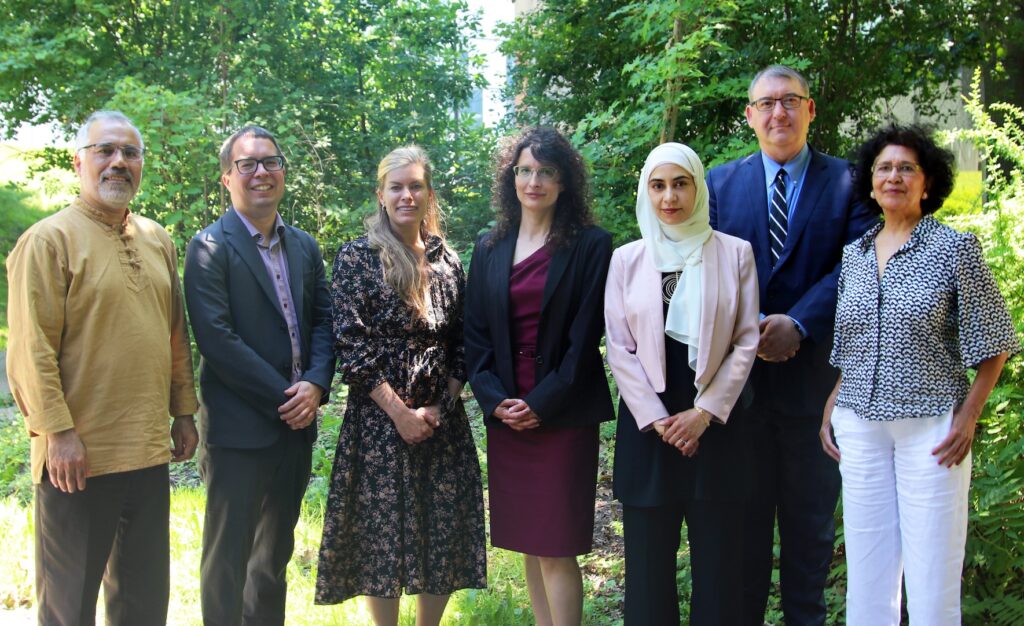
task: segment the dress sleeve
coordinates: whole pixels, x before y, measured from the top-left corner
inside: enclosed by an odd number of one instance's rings
[[[379,270],[379,262],[369,249],[361,248],[354,244],[346,244],[341,247],[334,262],[331,287],[331,297],[334,314],[335,351],[337,358],[337,368],[343,382],[370,390],[386,382],[386,355],[376,322],[376,306],[381,297],[380,288],[383,275]],[[379,277],[374,275],[373,269],[378,269]]]
[[[448,359],[447,368],[449,377],[465,383],[467,377],[465,359],[464,330],[464,312],[466,277],[460,259],[454,253],[446,253],[451,267],[451,275],[454,282],[454,300],[451,304],[452,308],[447,341],[448,345],[446,351]]]
[[[965,368],[973,367],[993,356],[1006,352],[1014,354],[1020,351],[1021,347],[1010,315],[990,269],[985,263],[980,243],[973,234],[965,234],[961,239],[958,248],[956,273],[955,277],[957,298],[960,353],[961,361]]]

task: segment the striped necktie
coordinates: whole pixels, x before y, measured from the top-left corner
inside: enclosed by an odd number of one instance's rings
[[[785,169],[780,169],[774,182],[769,215],[769,226],[772,261],[773,267],[781,255],[784,247],[788,229],[788,205],[786,199],[786,185],[787,175]]]

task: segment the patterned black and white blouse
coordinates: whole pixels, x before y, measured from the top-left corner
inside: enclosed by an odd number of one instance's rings
[[[874,245],[881,223],[844,248],[839,285],[832,364],[842,370],[842,380],[836,404],[854,410],[861,419],[880,420],[938,416],[965,400],[970,386],[965,370],[1003,352],[1018,353],[1020,344],[1007,308],[982,254],[980,243],[972,233],[960,233],[939,223],[934,217],[924,216],[907,241],[889,260],[880,279]]]

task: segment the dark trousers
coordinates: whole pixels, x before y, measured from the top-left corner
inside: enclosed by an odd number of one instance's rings
[[[834,548],[834,516],[840,488],[838,465],[823,452],[819,438],[821,416],[792,416],[762,412],[750,417],[748,434],[752,437],[753,466],[751,497],[745,517],[744,564],[744,624],[762,625],[769,594],[773,555],[774,528],[777,515],[780,539],[780,580],[782,608],[787,626],[815,626],[825,624],[827,614],[824,593]]]
[[[739,564],[741,556],[742,504],[738,502],[691,501],[654,507],[623,506],[623,521],[625,552],[625,625],[630,626],[676,626],[680,624],[676,573],[682,521],[686,521],[692,580],[689,624],[697,626],[734,626],[740,622],[739,590],[741,583]]]
[[[53,487],[45,471],[42,482],[35,486],[35,525],[36,585],[39,625],[94,625],[99,586],[103,582],[107,624],[128,626],[165,624],[169,597],[169,541],[168,537],[169,491],[168,465],[162,464],[154,467],[87,478],[86,490],[70,494]]]
[[[220,626],[267,624],[279,625],[284,623],[286,596],[286,569],[294,548],[294,532],[311,469],[311,443],[307,441],[302,431],[287,431],[271,447],[259,449],[238,449],[204,444],[200,452],[200,469],[207,488],[207,497],[200,576],[202,613],[204,624]]]

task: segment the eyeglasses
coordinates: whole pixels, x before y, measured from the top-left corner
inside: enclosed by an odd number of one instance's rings
[[[750,102],[749,105],[761,112],[768,112],[774,110],[776,102],[781,102],[784,109],[789,110],[794,110],[799,108],[804,100],[809,100],[809,97],[795,94],[787,94],[779,98],[763,97]]]
[[[269,172],[279,171],[285,168],[285,158],[279,155],[262,158],[264,159],[245,158],[234,161],[234,164],[240,174],[253,174],[261,163],[266,171]]]
[[[895,169],[900,178],[911,177],[923,170],[919,164],[904,161],[902,162],[886,162],[876,163],[872,168],[872,172],[875,178],[889,178]]]
[[[552,182],[558,177],[558,171],[555,167],[544,166],[536,168],[532,168],[525,166],[516,166],[512,168],[517,178],[525,181],[530,180],[535,173],[541,182]]]
[[[91,153],[104,159],[111,159],[119,150],[125,161],[139,161],[143,158],[144,150],[143,148],[131,145],[119,145],[111,143],[96,143],[83,146],[77,150],[82,150],[91,149]]]

